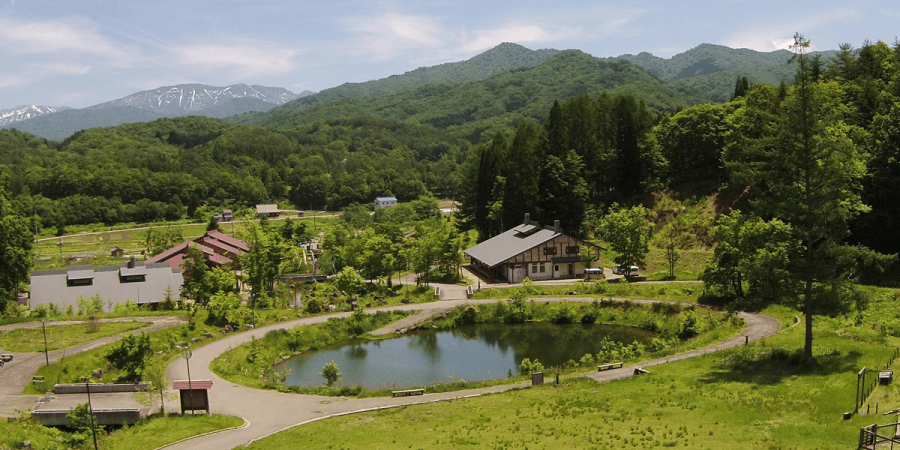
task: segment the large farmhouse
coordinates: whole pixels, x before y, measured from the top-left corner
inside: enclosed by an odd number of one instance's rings
[[[168,263],[148,263],[132,260],[118,266],[98,267],[94,268],[89,265],[72,266],[67,269],[33,271],[31,275],[31,309],[53,302],[61,311],[71,305],[76,310],[79,305],[77,301],[81,298],[88,299],[98,295],[103,301],[104,309],[109,311],[112,306],[130,301],[137,304],[152,304],[164,302],[168,290],[174,299],[178,299],[183,280],[180,268],[172,268]]]
[[[148,259],[147,263],[167,263],[173,268],[179,267],[184,261],[190,248],[198,248],[202,253],[206,264],[211,268],[228,266],[234,268],[236,262],[240,256],[249,251],[249,247],[247,243],[224,234],[215,230],[211,230],[196,240],[182,243]]]
[[[585,241],[563,234],[557,220],[552,227],[542,227],[529,220],[527,213],[524,223],[479,244],[465,251],[471,262],[473,268],[493,280],[505,280],[512,284],[523,281],[526,277],[533,280],[576,278],[583,276],[585,267],[581,254],[583,246],[589,248],[594,254],[591,259],[598,259],[600,247]]]

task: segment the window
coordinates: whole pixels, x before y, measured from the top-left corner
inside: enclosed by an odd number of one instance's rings
[[[93,279],[91,278],[83,278],[79,279],[68,279],[67,282],[67,286],[69,287],[80,286],[88,286],[93,284]]]
[[[556,248],[554,247],[548,247],[544,248],[544,255],[556,255]]]
[[[580,246],[567,246],[566,250],[566,254],[572,255],[570,254],[579,254],[580,250]]]
[[[533,274],[537,273],[537,264],[532,264],[531,271],[532,275]]]
[[[145,275],[141,274],[139,275],[133,275],[121,276],[120,278],[120,282],[122,283],[139,282],[146,282]]]
[[[545,273],[545,264],[541,263],[543,264],[540,264],[540,273]]]

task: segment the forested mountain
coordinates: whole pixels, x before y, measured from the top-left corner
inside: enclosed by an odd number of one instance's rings
[[[484,238],[507,228],[527,212],[544,223],[559,219],[566,230],[578,235],[591,214],[614,203],[633,204],[658,188],[702,183],[712,191],[730,182],[732,189],[744,189],[732,176],[737,159],[727,149],[743,149],[741,142],[763,142],[786,109],[778,106],[795,94],[793,86],[731,85],[735,100],[719,104],[702,103],[627,61],[604,61],[575,50],[555,53],[534,66],[496,73],[481,81],[435,84],[380,97],[338,101],[310,108],[298,108],[291,103],[264,114],[244,116],[245,124],[191,116],[86,130],[57,145],[17,131],[0,130],[0,171],[24,216],[36,210],[42,227],[99,222],[151,221],[189,216],[204,219],[207,212],[227,205],[238,207],[263,202],[289,202],[299,209],[340,209],[355,202],[370,203],[376,196],[396,195],[402,202],[426,194],[463,200],[462,218]],[[897,106],[900,95],[900,50],[878,42],[853,51],[848,47],[809,71],[835,106],[836,131],[857,147],[868,172],[861,182],[861,199],[873,209],[852,218],[853,240],[880,250],[900,249],[889,232],[900,219],[894,183],[900,176],[897,153],[900,143]]]
[[[555,54],[557,50],[548,49],[540,50],[530,50],[520,45],[509,43],[503,43],[498,46],[464,61],[448,63],[430,67],[424,67],[399,75],[393,75],[386,78],[359,83],[346,83],[297,100],[291,103],[290,110],[297,111],[333,102],[376,97],[403,92],[430,85],[450,83],[463,83],[483,80],[497,73],[536,65]]]
[[[783,82],[792,83],[796,68],[789,63],[792,53],[787,50],[768,52],[760,52],[748,49],[734,49],[724,46],[709,44],[702,44],[697,47],[667,59],[661,58],[645,52],[635,55],[624,55],[609,59],[629,61],[663,80],[671,82],[683,92],[704,97],[714,102],[724,102],[732,99],[736,78],[747,77],[750,83],[776,86]],[[811,57],[819,57],[823,63],[834,56],[835,51],[811,52]]]
[[[586,95],[595,96],[602,92],[632,94],[644,100],[650,109],[657,112],[672,111],[700,102],[701,98],[685,95],[634,65],[625,61],[605,61],[576,50],[556,52],[538,65],[497,73],[481,81],[429,85],[396,94],[334,102],[310,108],[301,100],[288,103],[264,113],[239,117],[239,121],[273,128],[282,129],[350,116],[371,116],[393,121],[427,124],[474,143],[490,139],[495,131],[516,128],[526,117],[543,122],[554,101]]]

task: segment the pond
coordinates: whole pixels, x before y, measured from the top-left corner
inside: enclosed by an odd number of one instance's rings
[[[306,353],[290,359],[278,365],[277,370],[292,369],[284,384],[311,387],[325,384],[321,373],[324,365],[334,360],[341,372],[343,384],[364,386],[371,389],[390,388],[399,389],[461,380],[480,381],[507,377],[509,373],[517,374],[519,365],[523,359],[538,360],[546,367],[558,366],[571,359],[578,360],[586,353],[596,354],[604,338],[629,344],[636,340],[646,344],[658,335],[637,328],[601,325],[531,323],[527,324],[474,324],[447,330],[427,330],[394,339],[379,341],[355,341]]]

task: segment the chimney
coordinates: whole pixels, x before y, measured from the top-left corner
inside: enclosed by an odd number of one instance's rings
[[[130,258],[130,259],[127,266],[129,268],[134,268],[135,266],[135,258],[133,254]]]
[[[553,228],[556,233],[561,232],[560,225],[560,221],[558,220],[554,220],[554,226]]]
[[[524,222],[522,223],[526,224],[530,224],[530,213],[525,213]]]

